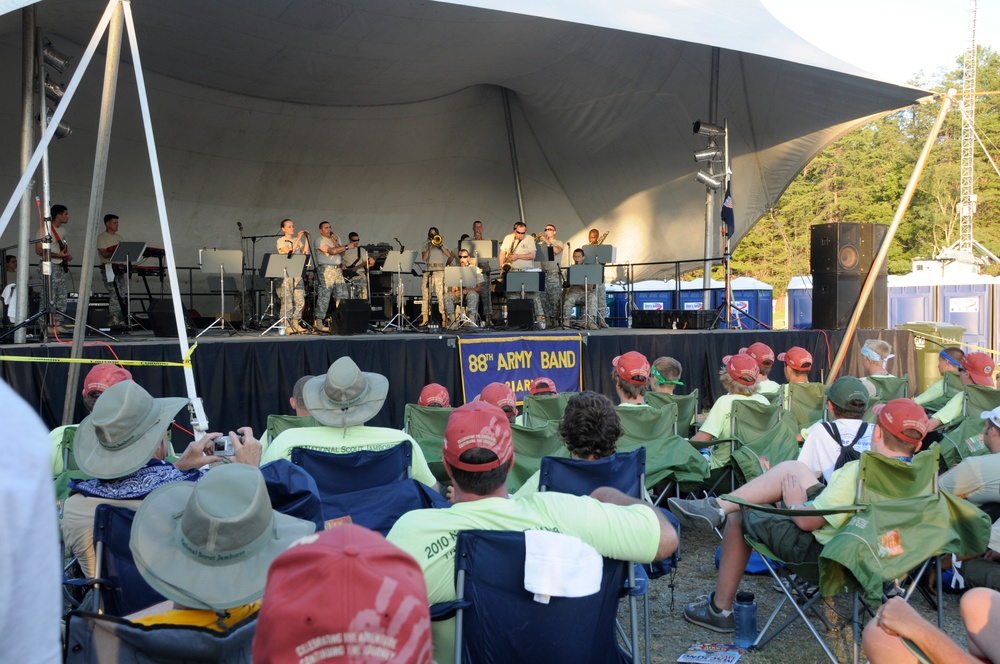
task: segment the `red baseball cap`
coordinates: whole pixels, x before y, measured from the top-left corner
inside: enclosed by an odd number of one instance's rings
[[[740,384],[747,385],[754,385],[759,374],[758,365],[756,361],[751,355],[741,353],[734,355],[723,357],[723,363],[729,375]]]
[[[529,388],[529,394],[534,395],[544,395],[549,394],[555,395],[559,394],[553,380],[546,377],[540,377],[533,380]]]
[[[747,354],[755,360],[759,367],[768,368],[772,366],[775,360],[775,355],[773,350],[768,346],[761,342],[755,342],[748,347],[740,349],[740,354]]]
[[[515,394],[510,387],[503,383],[495,382],[487,385],[475,399],[477,401],[482,401],[496,406],[514,416],[518,415],[517,399]],[[512,410],[507,411],[508,408]]]
[[[86,398],[91,391],[104,391],[109,387],[117,383],[128,380],[133,380],[132,374],[127,370],[117,365],[109,363],[96,364],[89,372],[84,379],[84,386],[82,392],[82,396]]]
[[[624,381],[636,385],[646,385],[651,372],[650,364],[644,355],[635,351],[629,351],[613,359],[612,363],[616,370],[618,377]]]
[[[423,664],[432,662],[431,626],[425,580],[421,568],[413,558],[377,533],[357,525],[347,523],[300,539],[274,560],[270,567],[253,644],[253,661],[268,664],[299,664],[304,661],[322,663],[335,662],[386,661]],[[363,656],[365,648],[377,648],[377,655]],[[352,645],[361,649],[353,653]]]
[[[928,429],[929,419],[923,408],[911,399],[901,398],[877,406],[872,410],[877,416],[879,425],[904,442],[911,444],[919,449],[922,440]],[[915,438],[904,433],[907,429],[915,430],[920,433],[920,437]]]
[[[780,353],[777,357],[778,360],[784,362],[791,368],[797,371],[807,371],[812,367],[813,361],[812,355],[806,350],[797,346],[793,346],[783,353]]]
[[[995,366],[993,359],[989,354],[982,352],[972,352],[964,355],[961,361],[961,365],[968,373],[973,382],[977,385],[991,387],[995,386],[993,374],[994,374]]]
[[[506,413],[496,406],[485,401],[473,401],[457,408],[451,413],[444,433],[443,450],[444,460],[452,467],[471,472],[484,472],[495,468],[514,458],[511,429]],[[491,451],[497,456],[497,460],[480,464],[470,464],[460,461],[459,457],[466,451],[471,449],[485,449]]]
[[[436,383],[432,383],[423,387],[421,391],[417,402],[419,406],[437,406],[445,408],[450,407],[450,396],[446,387]]]

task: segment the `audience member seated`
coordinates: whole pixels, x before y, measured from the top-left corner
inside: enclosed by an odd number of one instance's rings
[[[914,401],[930,412],[937,409],[928,406],[945,397],[945,378],[948,373],[954,374],[959,372],[962,366],[961,362],[965,354],[960,348],[955,346],[942,349],[939,353],[937,368],[942,377],[915,397]]]
[[[182,456],[173,464],[163,461],[169,452],[168,433],[174,414],[189,403],[186,398],[154,398],[139,385],[131,381],[124,381],[109,387],[96,402],[92,413],[79,425],[74,444],[76,460],[81,469],[94,479],[76,480],[70,483],[71,494],[64,503],[60,525],[67,550],[77,557],[85,575],[92,578],[95,568],[93,533],[96,506],[105,503],[137,509],[144,498],[163,485],[179,481],[195,482],[201,478],[198,468],[223,459],[212,454],[214,439],[222,435],[215,431],[189,444]],[[238,430],[244,439],[231,431],[229,435],[235,451],[234,462],[256,466],[260,463],[260,445],[249,426]]]
[[[545,377],[538,377],[532,381],[529,387],[529,394],[533,396],[558,396],[558,391],[554,382],[552,379]]]
[[[510,423],[514,423],[518,414],[516,394],[505,383],[494,382],[484,387],[480,394],[476,397],[474,401],[481,401],[495,406],[501,409],[505,414]]]
[[[775,361],[775,355],[773,350],[767,345],[761,342],[755,342],[748,347],[739,349],[740,354],[749,355],[756,363],[758,367],[758,375],[757,380],[759,394],[773,394],[779,392],[780,386],[777,382],[769,379],[769,373]]]
[[[755,359],[746,353],[723,357],[723,366],[719,372],[720,380],[727,393],[719,398],[713,405],[699,432],[689,439],[694,444],[708,443],[717,438],[729,438],[732,432],[731,421],[733,402],[739,400],[753,400],[763,405],[769,405],[768,398],[760,394],[757,380],[759,373],[759,366]],[[731,456],[731,449],[726,445],[718,445],[711,448],[710,461],[711,471],[726,467]]]
[[[880,607],[875,618],[868,623],[863,633],[862,644],[865,655],[872,664],[904,664],[929,661],[935,664],[1000,664],[1000,640],[996,636],[1000,626],[1000,593],[986,588],[968,591],[960,600],[960,611],[966,632],[967,653],[936,626],[919,615],[913,607],[900,597],[894,597]],[[903,639],[910,641],[924,656],[919,659]]]
[[[423,387],[418,398],[417,405],[423,407],[432,407],[447,408],[451,407],[450,396],[448,390],[444,386],[437,383],[431,383]]]
[[[133,380],[132,375],[128,370],[111,363],[101,363],[93,366],[84,378],[82,391],[83,403],[88,413],[92,411],[98,397],[109,387],[120,382]],[[75,429],[77,425],[62,425],[52,430],[49,435],[54,451],[52,462],[53,468],[53,476],[57,476],[64,470],[62,456],[59,452],[67,429],[71,428]]]
[[[304,385],[315,376],[307,375],[299,378],[294,384],[292,394],[289,398],[289,404],[293,412],[296,417],[306,417],[310,416],[308,409],[305,405],[303,399],[303,393]],[[266,430],[262,433],[260,440],[263,450],[268,449],[270,442],[270,432]]]
[[[959,374],[963,385],[976,385],[995,389],[995,380],[994,375],[995,365],[991,356],[982,352],[974,352],[965,354],[960,362]],[[963,417],[965,396],[964,391],[956,394],[938,411],[931,417],[929,430],[933,431],[943,426],[947,426],[957,421]]]
[[[608,457],[615,453],[617,449],[616,443],[623,433],[619,416],[612,401],[603,394],[590,391],[585,391],[571,398],[567,403],[563,416],[559,422],[558,432],[573,459],[594,461]],[[539,487],[540,470],[529,478],[515,494],[515,499],[536,493]]]
[[[621,405],[644,405],[644,399],[651,371],[650,364],[644,355],[636,351],[629,351],[613,359],[612,379]]]
[[[378,451],[388,449],[407,440],[412,446],[412,478],[437,489],[437,482],[429,468],[421,449],[409,435],[398,429],[363,426],[383,408],[388,391],[388,380],[380,374],[361,371],[351,358],[344,356],[335,361],[325,375],[312,377],[304,386],[302,398],[312,417],[323,426],[294,428],[283,432],[272,441],[263,457],[264,463],[283,458],[291,460],[292,450],[299,447],[326,452],[342,454],[365,450]]]
[[[684,610],[684,619],[708,629],[725,633],[734,631],[733,601],[750,555],[743,533],[743,517],[736,503],[716,498],[689,500],[670,498],[667,504],[683,526],[711,530],[725,525],[719,571],[715,590],[703,600],[688,604]],[[828,485],[819,483],[812,469],[798,460],[782,462],[734,491],[732,495],[756,504],[769,504],[781,500],[792,509],[833,509],[853,504],[856,495],[860,461],[851,461],[833,474]],[[781,559],[790,562],[816,561],[823,547],[850,518],[850,513],[838,513],[825,516],[801,516],[789,517],[751,511],[745,517],[767,546]],[[909,399],[897,399],[879,407],[871,451],[908,462],[919,449],[927,429],[927,418],[922,408]]]
[[[263,476],[258,468],[239,463],[212,468],[199,483],[175,482],[161,487],[149,495],[138,509],[131,532],[130,547],[138,570],[149,585],[173,603],[163,612],[135,619],[136,623],[147,625],[169,624],[194,626],[224,631],[257,612],[264,591],[268,567],[291,543],[314,532],[316,524],[273,511]]]
[[[827,390],[827,406],[833,421],[815,423],[810,427],[797,460],[804,464],[825,483],[829,482],[833,472],[843,466],[846,462],[860,458],[861,452],[870,450],[874,427],[861,420],[868,406],[869,394],[861,380],[850,376],[840,376]]]
[[[401,664],[432,664],[431,626],[425,581],[420,567],[414,559],[377,533],[353,524],[345,524],[302,538],[274,560],[269,570],[253,646],[253,661],[259,664],[300,664],[304,662],[393,662]]]
[[[578,537],[595,548],[603,556],[615,559],[642,562],[665,559],[678,547],[676,531],[656,508],[608,487],[598,488],[588,498],[553,492],[543,492],[517,499],[509,499],[506,481],[514,456],[510,426],[504,412],[489,403],[472,402],[458,408],[451,414],[444,436],[443,455],[447,472],[454,482],[455,504],[448,510],[416,510],[403,515],[390,532],[387,539],[412,555],[421,566],[427,585],[429,602],[433,603],[455,600],[454,558],[455,532],[473,529],[522,531],[533,529],[553,530]],[[441,664],[453,662],[455,620],[433,622],[434,659]],[[428,554],[433,543],[435,553]]]
[[[674,394],[676,387],[683,387],[684,384],[680,380],[682,372],[682,366],[679,361],[671,357],[665,356],[661,356],[654,361],[651,366],[651,374],[648,383],[649,391]]]
[[[778,355],[778,360],[784,362],[784,376],[787,383],[809,383],[809,373],[813,364],[813,358],[810,352],[798,346],[793,346],[786,351]]]
[[[865,341],[861,348],[862,364],[865,376],[861,379],[869,393],[870,397],[876,397],[878,393],[878,386],[872,381],[867,376],[889,376],[893,375],[887,370],[887,362],[895,356],[889,343],[880,339],[870,339]]]

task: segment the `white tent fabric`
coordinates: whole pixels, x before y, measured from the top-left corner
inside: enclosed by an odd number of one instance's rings
[[[246,0],[236,3],[207,0],[147,0],[133,5],[176,251],[182,263],[194,264],[200,247],[238,248],[237,220],[249,234],[276,233],[284,216],[311,230],[327,218],[342,237],[356,229],[364,242],[399,240],[415,249],[431,224],[439,227],[451,245],[480,218],[490,236],[500,239],[519,215],[502,101],[504,88],[509,94],[526,221],[531,232],[555,222],[561,237],[578,246],[592,227],[609,231],[620,261],[699,259],[704,253],[705,188],[692,179],[699,168],[691,156],[706,140],[692,134],[691,122],[708,119],[711,44],[721,47],[719,120],[729,122],[737,238],[768,211],[797,172],[828,143],[865,120],[912,103],[927,93],[876,80],[817,50],[784,28],[755,0],[731,0],[705,5],[678,0],[619,2],[478,2],[486,8],[423,0]],[[106,210],[122,216],[122,236],[156,245],[159,236],[133,78],[126,63],[119,86],[105,201]],[[52,202],[69,205],[79,225],[88,205],[102,72],[89,72],[65,118],[75,133],[52,146]],[[7,197],[19,178],[20,17],[15,13],[0,18],[0,189]],[[59,50],[78,57],[105,5],[99,0],[46,0],[37,6],[38,22]],[[532,12],[535,16],[497,11],[501,7]],[[274,245],[262,239],[256,259]],[[1,240],[10,245],[16,238],[9,228]]]

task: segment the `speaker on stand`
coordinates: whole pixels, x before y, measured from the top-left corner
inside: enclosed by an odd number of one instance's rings
[[[882,224],[831,223],[812,226],[810,259],[813,282],[813,329],[845,329],[860,298],[861,290],[880,246],[885,238],[888,226]],[[884,329],[888,323],[887,267],[883,264],[859,322],[859,327],[866,329]]]

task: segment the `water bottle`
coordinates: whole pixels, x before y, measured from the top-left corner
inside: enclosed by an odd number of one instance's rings
[[[286,336],[286,331],[284,326],[280,326],[278,332],[279,336]]]
[[[734,644],[741,648],[748,648],[752,646],[757,637],[757,604],[753,593],[745,592],[738,592],[733,607],[734,624],[735,624]]]

